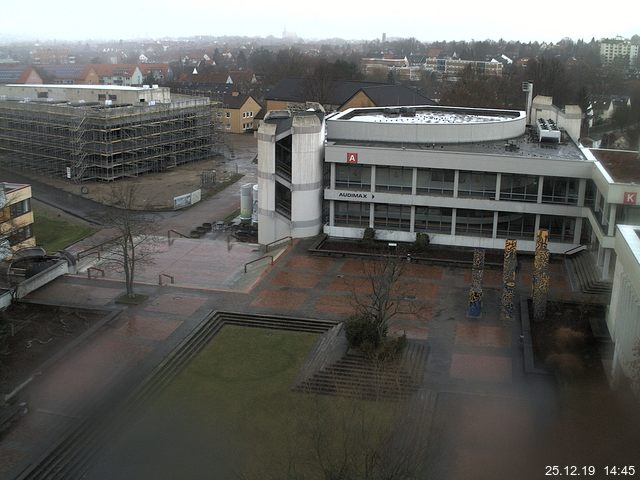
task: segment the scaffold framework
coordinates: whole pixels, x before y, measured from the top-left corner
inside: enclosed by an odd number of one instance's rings
[[[0,163],[11,168],[28,169],[44,175],[63,177],[79,182],[90,181],[111,181],[126,177],[134,177],[146,172],[160,172],[185,163],[201,160],[211,156],[213,141],[212,110],[209,99],[185,97],[174,95],[171,103],[151,105],[85,105],[81,103],[20,101],[0,100]]]

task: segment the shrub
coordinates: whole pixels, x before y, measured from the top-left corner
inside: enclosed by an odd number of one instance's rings
[[[365,317],[353,315],[345,323],[345,334],[350,347],[358,349],[364,347],[376,349],[381,344],[381,339],[374,323]]]
[[[423,253],[427,250],[430,243],[430,236],[426,233],[422,233],[418,232],[416,235],[416,239],[412,246],[411,251],[414,253]]]

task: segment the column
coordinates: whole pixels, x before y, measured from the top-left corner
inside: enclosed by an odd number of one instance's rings
[[[330,200],[329,205],[329,224],[332,228],[335,224],[335,207],[334,200]]]
[[[410,218],[410,233],[414,233],[415,231],[415,205],[412,205],[411,207]],[[414,187],[415,189],[415,185],[414,183]]]
[[[578,216],[575,220],[574,236],[573,241],[574,244],[580,244],[582,226],[583,222],[583,218]]]
[[[496,191],[495,200],[500,200],[501,180],[501,173],[497,173],[496,180]]]
[[[577,205],[580,206],[584,206],[585,204],[586,188],[586,184],[587,180],[585,179],[580,179],[579,181],[578,196],[578,201]]]
[[[498,217],[498,213],[496,210],[494,213],[493,226],[492,233],[492,237],[493,239],[497,238],[497,229]]]
[[[617,204],[610,204],[609,221],[607,236],[614,236],[615,234],[615,224],[617,209]]]
[[[454,177],[454,186],[453,197],[456,198],[458,197],[459,181],[459,170],[455,170]]]
[[[330,189],[333,190],[335,189],[336,177],[336,164],[334,163],[330,163]],[[333,206],[333,202],[331,202],[332,208]],[[333,223],[330,224],[333,225]]]
[[[541,175],[540,177],[539,175],[539,181],[537,197],[537,202],[538,204],[542,203],[543,188],[544,184],[544,179],[545,177]]]

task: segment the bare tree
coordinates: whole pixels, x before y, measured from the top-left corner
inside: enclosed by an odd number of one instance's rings
[[[111,190],[111,203],[114,207],[105,217],[105,224],[116,230],[118,236],[113,242],[114,247],[106,258],[106,264],[113,266],[124,274],[126,290],[126,297],[135,298],[134,284],[137,266],[152,263],[156,244],[155,239],[152,235],[153,229],[153,219],[147,214],[134,211],[134,207],[139,203],[135,185],[121,183],[113,186]]]
[[[379,339],[383,339],[387,334],[389,321],[402,310],[407,308],[403,293],[398,282],[402,275],[405,260],[396,255],[390,255],[385,257],[368,262],[363,262],[363,271],[366,277],[365,281],[367,288],[363,293],[355,285],[351,285],[352,301],[356,312],[356,316],[374,325]]]

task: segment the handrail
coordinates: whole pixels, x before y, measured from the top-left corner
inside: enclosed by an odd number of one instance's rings
[[[570,255],[587,249],[586,245],[579,245],[576,247],[574,247],[568,250],[563,253],[565,255]]]
[[[100,259],[99,251],[100,253],[105,246],[113,244],[121,238],[120,236],[114,238],[96,245],[92,246],[81,251],[76,254],[76,258],[78,261],[85,256],[98,252],[98,259]]]
[[[89,279],[91,279],[91,271],[93,270],[99,272],[100,272],[102,277],[105,277],[105,273],[103,269],[95,267],[89,267],[87,270],[87,274]]]
[[[171,238],[171,232],[172,232],[184,238],[190,238],[190,237],[174,229],[169,229],[167,235],[169,241]]]
[[[169,278],[171,284],[173,284],[175,283],[174,278],[174,276],[165,273],[161,273],[158,277],[159,285],[163,287],[162,278],[165,277]]]
[[[286,236],[279,239],[273,241],[265,245],[265,253],[269,251],[269,247],[284,240],[289,240],[289,244],[291,243],[293,239],[292,236]]]
[[[253,263],[257,262],[266,258],[270,258],[271,260],[270,264],[273,265],[274,261],[274,259],[273,255],[265,255],[261,257],[260,257],[249,262],[245,263],[244,268],[244,273],[247,273],[247,266]]]

